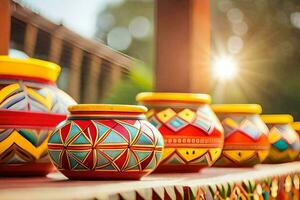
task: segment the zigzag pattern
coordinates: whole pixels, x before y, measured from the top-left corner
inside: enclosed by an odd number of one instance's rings
[[[0,131],[0,164],[9,164],[13,163],[14,164],[18,163],[33,162],[37,160],[41,159],[47,155],[47,141],[49,133],[49,130],[41,130],[39,131],[30,129],[22,129],[18,130],[14,129],[5,129]]]
[[[54,86],[45,84],[31,82],[19,81],[14,83],[2,80],[0,82],[0,109],[26,110],[34,111],[39,112],[67,113],[66,107],[72,104],[76,102],[63,92],[58,89]]]
[[[278,163],[294,161],[297,157],[299,153],[300,149],[300,143],[298,134],[288,125],[269,125],[270,131],[268,137],[271,144],[271,147],[270,152],[265,162],[268,163]]]
[[[259,163],[260,163],[266,159],[269,153],[269,150],[263,150],[259,151],[255,150],[225,150],[222,152],[222,156],[216,161],[215,165],[220,166],[245,167],[249,166],[253,166]]]
[[[216,117],[208,106],[204,105],[197,108],[197,110],[185,108],[186,109],[174,108],[168,108],[160,110],[158,109],[151,109],[147,114],[149,121],[157,128],[161,131],[165,141],[165,148],[160,166],[158,167],[158,171],[163,171],[168,168],[168,164],[170,167],[179,166],[177,171],[180,171],[180,166],[183,170],[185,166],[190,169],[189,165],[193,165],[194,170],[188,169],[194,171],[201,168],[205,166],[210,166],[217,160],[221,153],[223,145],[223,137],[222,128]]]
[[[51,159],[55,166],[59,169],[77,171],[86,171],[93,170],[97,172],[105,171],[124,172],[151,172],[158,164],[161,157],[163,146],[163,140],[159,132],[150,125],[147,121],[141,120],[74,120],[65,123],[51,135],[48,146]]]
[[[177,132],[189,125],[193,125],[195,127],[200,129],[205,133],[209,135],[212,132],[214,124],[207,114],[205,113],[201,113],[199,109],[198,113],[190,109],[184,109],[180,111],[176,112],[176,111],[170,108],[157,112],[154,112],[154,110],[150,110],[147,115],[149,119],[150,123],[152,123],[158,130],[161,126],[165,126],[172,130],[172,131]]]
[[[256,140],[262,136],[262,135],[266,135],[268,131],[265,127],[260,126],[253,118],[245,118],[239,119],[236,117],[227,117],[222,120],[222,124],[225,130],[225,138],[227,138],[232,134],[233,134],[237,131],[239,131],[243,133],[248,136],[254,140]]]
[[[216,160],[218,159],[221,154],[222,150],[222,148],[212,148],[208,149],[198,148],[165,148],[162,160],[161,165],[173,165],[171,166],[178,165],[198,165],[209,166],[213,165]]]
[[[268,154],[269,150],[269,144],[267,136],[268,129],[261,121],[259,117],[255,115],[251,116],[239,115],[234,116],[228,115],[220,115],[219,117],[224,128],[225,133],[225,137],[224,148],[221,156],[216,163],[217,166],[233,166],[237,167],[252,166],[256,164],[260,163],[265,160]]]

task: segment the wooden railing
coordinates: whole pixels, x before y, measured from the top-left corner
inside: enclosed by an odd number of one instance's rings
[[[58,25],[53,23],[41,16],[31,11],[12,1],[11,40],[11,47],[25,52],[28,56],[48,60],[59,64],[62,68],[62,74],[57,84],[79,102],[84,103],[95,103],[100,102],[106,95],[108,90],[121,79],[126,77],[133,63],[132,59],[122,54],[111,49],[100,42],[84,38],[68,29],[62,25]]]

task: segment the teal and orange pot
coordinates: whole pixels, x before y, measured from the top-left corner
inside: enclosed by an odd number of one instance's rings
[[[293,117],[290,115],[271,115],[262,115],[262,118],[269,128],[269,139],[271,146],[270,153],[264,163],[280,163],[289,162],[293,161],[297,159],[300,151],[300,143],[299,136],[293,128],[292,125],[293,121]]]

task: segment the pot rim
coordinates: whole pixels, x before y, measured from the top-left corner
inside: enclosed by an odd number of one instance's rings
[[[215,113],[230,113],[247,114],[261,114],[262,112],[262,107],[258,104],[215,104],[210,106],[212,107],[212,108]]]
[[[143,114],[149,110],[144,106],[136,105],[132,105],[114,104],[78,104],[76,105],[72,105],[68,107],[68,111],[72,114],[71,115],[76,112],[123,112],[130,113]]]
[[[300,131],[300,122],[294,122],[293,124],[292,122],[292,126],[296,131]]]
[[[291,124],[294,120],[292,115],[286,114],[263,114],[265,115],[261,115],[262,120],[267,124]]]
[[[209,104],[211,103],[211,99],[210,95],[206,94],[196,93],[177,93],[159,92],[141,92],[143,93],[139,93],[136,97],[136,101],[143,103],[160,103],[164,102],[169,103],[184,103],[199,104],[197,103],[205,104]]]
[[[31,80],[28,78],[32,78],[34,80],[39,81],[50,82],[54,82],[56,81],[61,70],[60,66],[54,63],[38,59],[28,58],[22,59],[24,58],[14,58],[7,56],[0,56],[0,76],[2,76],[6,78],[17,79],[22,79]]]

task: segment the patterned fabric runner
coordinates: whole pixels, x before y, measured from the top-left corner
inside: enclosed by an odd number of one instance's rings
[[[300,177],[300,162],[295,162],[286,164],[270,165],[259,165],[254,168],[207,168],[198,173],[162,174],[153,174],[144,178],[140,181],[69,181],[60,174],[56,173],[51,174],[46,178],[0,178],[0,191],[1,199],[33,199],[47,199],[51,200],[60,199],[124,199],[128,200],[141,199],[149,200],[154,199],[249,199],[266,199],[300,199],[299,195]]]

